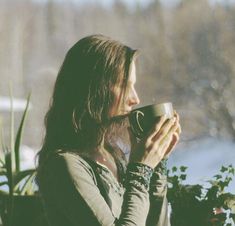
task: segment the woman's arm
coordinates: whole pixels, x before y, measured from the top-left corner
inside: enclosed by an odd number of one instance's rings
[[[92,226],[96,225],[109,226],[113,225],[128,226],[145,226],[150,204],[149,201],[149,184],[153,169],[159,164],[167,152],[167,148],[172,141],[175,132],[179,127],[179,123],[174,123],[175,119],[168,120],[164,125],[166,119],[164,115],[154,127],[152,132],[141,142],[133,148],[130,157],[131,160],[128,166],[131,165],[135,168],[129,167],[127,171],[126,190],[123,201],[121,214],[119,219],[115,219],[109,207],[106,203],[98,188],[91,171],[74,154],[67,154],[54,156],[49,163],[50,164],[41,175],[41,182],[39,184],[40,189],[51,209],[56,208],[60,214],[63,214],[69,223],[65,226],[87,225]]]
[[[162,160],[159,164],[154,170],[153,176],[152,176],[151,180],[149,193],[150,195],[150,208],[147,219],[146,226],[170,226],[170,223],[168,215],[168,210],[167,191],[167,185],[166,160]]]
[[[39,174],[39,186],[46,203],[49,208],[54,208],[58,211],[59,215],[63,215],[67,219],[68,223],[66,226],[74,226],[87,225],[92,226],[96,225],[109,226],[113,225],[128,226],[145,226],[147,216],[149,209],[149,204],[148,181],[143,182],[141,181],[151,176],[151,172],[146,170],[144,165],[139,164],[137,169],[132,169],[137,166],[134,163],[127,173],[129,175],[126,183],[127,187],[124,196],[121,215],[119,219],[115,219],[115,218],[100,192],[97,186],[92,173],[88,168],[75,154],[63,153],[52,157],[46,170],[43,176]],[[135,177],[138,175],[139,179]]]
[[[166,165],[167,159],[178,142],[179,140],[179,136],[181,132],[181,128],[179,122],[179,116],[175,111],[176,122],[177,120],[178,126],[178,127],[172,137],[172,139],[168,147],[163,160],[154,168],[154,172],[152,177],[151,179],[149,195],[150,193],[150,208],[146,224],[148,226],[170,226],[170,220],[168,214],[167,188],[167,169]]]

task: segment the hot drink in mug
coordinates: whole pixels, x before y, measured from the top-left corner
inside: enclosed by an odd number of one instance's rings
[[[166,118],[169,119],[173,117],[174,116],[174,112],[173,108],[172,103],[169,102],[165,103],[149,105],[139,108],[132,110],[128,117],[130,122],[131,129],[133,133],[137,138],[141,138],[146,134],[148,133],[155,123],[156,123],[158,119],[159,121],[161,116],[166,115]]]

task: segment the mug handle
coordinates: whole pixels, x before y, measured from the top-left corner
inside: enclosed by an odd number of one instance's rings
[[[138,110],[134,112],[135,114],[135,116],[138,127],[141,131],[142,132],[144,132],[143,128],[141,126],[140,121],[141,119],[140,120],[141,115],[143,119],[144,116],[144,113],[141,111]]]
[[[133,115],[134,120],[135,118],[134,122],[136,122],[131,126],[132,130],[136,137],[141,138],[143,134],[144,130],[141,125],[140,123],[141,119],[142,118],[144,117],[144,113],[141,111],[137,110],[132,113]]]

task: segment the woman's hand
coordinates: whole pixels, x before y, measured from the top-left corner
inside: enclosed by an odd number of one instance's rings
[[[162,159],[168,157],[178,142],[179,140],[179,136],[181,132],[181,128],[179,122],[179,115],[175,112],[173,119],[166,119],[165,115],[161,117],[159,122],[155,124],[151,132],[144,138],[138,143],[137,140],[133,135],[131,131],[129,130],[131,141],[131,145],[132,147],[130,157],[130,162],[139,162],[147,165],[153,168],[155,168]]]

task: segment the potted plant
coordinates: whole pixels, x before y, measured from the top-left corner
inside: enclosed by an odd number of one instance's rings
[[[186,179],[187,175],[186,173],[187,167],[183,166],[179,167],[178,168],[174,166],[171,170],[168,170],[169,189],[168,190],[168,199],[171,205],[172,210],[171,213],[171,222],[172,226],[234,226],[235,218],[235,194],[227,193],[224,191],[231,181],[235,173],[235,168],[231,165],[227,166],[222,166],[219,173],[214,176],[213,179],[206,181],[209,182],[209,188],[204,185],[197,184],[193,185],[188,185],[184,183]]]
[[[36,169],[21,170],[20,159],[20,152],[21,140],[26,117],[28,112],[30,96],[29,94],[27,101],[25,109],[22,116],[15,140],[14,139],[14,120],[13,103],[13,99],[11,96],[11,142],[10,146],[5,145],[2,135],[1,138],[1,145],[0,150],[2,155],[0,157],[0,215],[3,226],[46,226],[47,224],[44,217],[43,208],[40,197],[37,193],[37,190],[34,182],[34,178],[36,173]],[[8,190],[2,188],[4,187]]]

